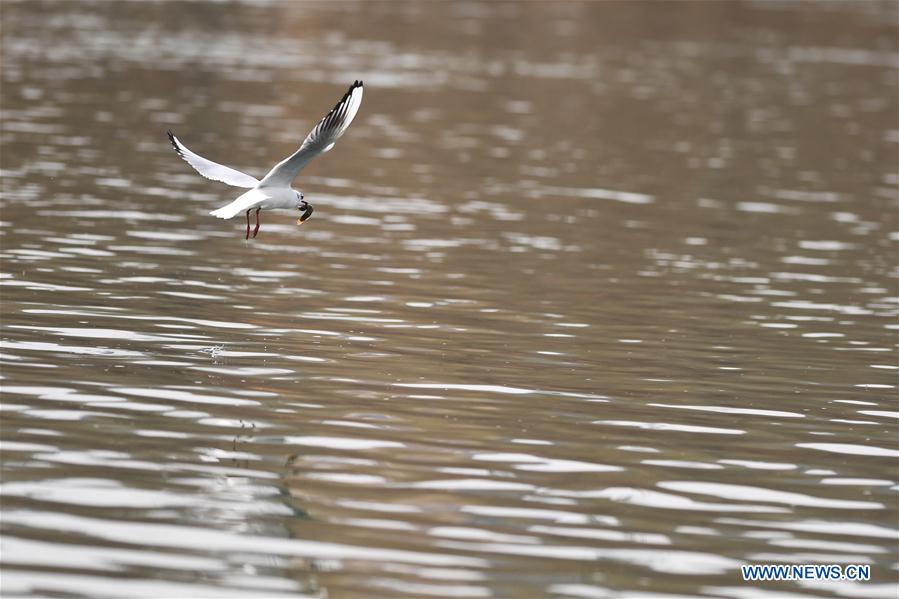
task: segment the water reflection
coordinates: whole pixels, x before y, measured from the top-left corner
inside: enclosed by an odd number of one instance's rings
[[[874,3],[832,3],[814,10],[779,3],[307,4],[4,3],[2,163],[2,317],[3,594],[297,596],[521,596],[893,596],[896,582],[896,315],[896,220],[895,7]],[[249,172],[294,150],[310,110],[357,77],[373,90],[343,145],[303,173],[300,185],[317,207],[314,227],[271,221],[254,245],[235,241],[235,225],[207,218],[223,190],[185,173],[163,133],[175,123]],[[872,564],[872,583],[737,585],[739,564],[763,562]]]

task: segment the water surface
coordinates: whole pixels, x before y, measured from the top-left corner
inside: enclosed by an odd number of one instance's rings
[[[621,597],[894,597],[897,589],[897,249],[897,38],[893,3],[158,3],[4,2],[2,9],[2,532],[4,596]],[[289,213],[266,213],[258,239],[244,242],[242,220],[220,221],[206,215],[240,191],[202,179],[172,152],[164,133],[171,127],[194,151],[259,176],[292,150],[357,77],[367,84],[358,119],[332,152],[311,164],[296,185],[317,210],[302,228]],[[871,564],[873,581],[743,583],[738,566],[755,562]]]

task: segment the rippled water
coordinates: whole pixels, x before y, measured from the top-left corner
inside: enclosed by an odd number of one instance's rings
[[[897,398],[897,41],[894,3],[155,3],[2,3],[2,591],[4,596],[625,597],[895,597],[899,576]],[[347,135],[297,181],[317,212],[302,228],[289,213],[265,214],[259,238],[245,243],[243,221],[215,221],[206,212],[237,197],[234,189],[201,179],[171,151],[164,132],[171,127],[197,152],[258,175],[290,152],[355,77],[366,80],[366,101]],[[742,582],[739,565],[757,562],[871,564],[872,582]]]

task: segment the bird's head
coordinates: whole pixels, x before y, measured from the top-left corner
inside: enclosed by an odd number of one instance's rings
[[[300,217],[296,223],[301,224],[310,217],[313,211],[313,206],[304,200],[304,195],[300,192],[294,191],[298,203],[296,208],[302,213]]]

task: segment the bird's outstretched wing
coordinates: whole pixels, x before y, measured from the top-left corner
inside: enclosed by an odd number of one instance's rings
[[[209,179],[226,183],[233,186],[245,188],[252,188],[260,183],[257,179],[247,174],[204,158],[191,151],[176,138],[170,130],[168,136],[176,152],[201,175]]]
[[[335,106],[309,134],[296,152],[276,165],[262,180],[260,186],[267,187],[289,186],[306,164],[318,155],[331,149],[336,141],[347,129],[356,115],[361,104],[363,93],[363,81],[355,81],[343,97]]]

